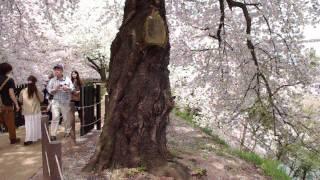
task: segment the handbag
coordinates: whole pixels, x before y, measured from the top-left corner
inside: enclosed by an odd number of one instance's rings
[[[73,92],[71,95],[71,100],[76,101],[80,101],[80,91],[75,91],[77,92]]]

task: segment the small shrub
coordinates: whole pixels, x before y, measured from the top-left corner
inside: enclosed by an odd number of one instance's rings
[[[145,166],[139,166],[138,168],[137,166],[137,170],[140,172],[145,172],[147,170]]]
[[[203,177],[201,176],[206,176],[207,174],[207,170],[202,168],[198,168],[194,170],[193,169],[192,176]]]
[[[142,173],[146,171],[146,167],[142,166],[140,166],[140,167],[128,169],[127,173],[126,171],[126,176],[128,177],[132,177],[138,175],[136,174]]]
[[[175,108],[174,107],[173,112],[174,112],[176,116],[180,117],[185,120],[189,123],[193,125],[195,125],[193,121],[193,114],[189,113],[191,112],[185,111],[180,111],[179,109]]]

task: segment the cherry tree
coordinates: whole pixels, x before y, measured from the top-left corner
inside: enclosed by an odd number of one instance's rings
[[[110,69],[108,91],[112,98],[107,107],[107,111],[111,113],[107,120],[95,155],[87,168],[101,170],[115,163],[122,166],[136,166],[142,163],[149,165],[154,162],[164,163],[167,157],[165,131],[168,119],[168,114],[172,106],[171,90],[176,97],[175,102],[180,106],[186,106],[197,113],[195,120],[200,126],[209,127],[234,145],[250,150],[272,155],[284,161],[293,157],[292,144],[299,145],[300,152],[310,152],[319,151],[319,143],[313,143],[318,136],[314,136],[318,122],[305,111],[301,102],[304,94],[308,94],[308,84],[312,83],[318,71],[308,56],[304,55],[302,40],[303,26],[319,22],[319,0],[273,1],[256,0],[188,0],[183,2],[176,0],[137,1],[133,0],[117,1],[98,0],[94,2],[87,0],[67,1],[61,0],[55,1],[51,0],[35,1],[10,0],[0,2],[1,24],[0,54],[15,65],[16,73],[28,74],[32,68],[35,73],[41,74],[45,71],[49,71],[53,63],[64,62],[71,70],[74,66],[91,75],[93,70],[88,70],[88,64],[98,69],[102,67]],[[156,17],[162,19],[160,27],[166,27],[156,37],[165,37],[168,42],[161,41],[160,46],[145,43],[144,23],[148,17]],[[87,62],[98,57],[104,57],[101,65]],[[170,86],[167,68],[169,61],[169,51],[170,45]],[[123,159],[120,153],[129,154],[128,159]],[[153,147],[148,152],[145,148],[148,143]],[[141,92],[146,93],[145,97],[136,96]],[[139,77],[142,73],[149,78]],[[147,67],[156,71],[150,73]],[[154,93],[160,98],[155,100]],[[145,134],[152,135],[150,140]],[[134,133],[137,128],[139,133]]]
[[[201,126],[211,128],[216,133],[227,139],[233,146],[242,146],[246,149],[274,155],[280,159],[284,159],[288,145],[292,143],[304,141],[314,133],[317,126],[309,126],[310,121],[315,122],[304,113],[301,102],[301,97],[308,92],[307,86],[318,71],[311,67],[309,58],[303,52],[303,45],[299,43],[303,39],[302,30],[305,25],[319,22],[318,16],[319,12],[319,1],[297,1],[293,2],[263,1],[188,1],[181,3],[173,0],[168,2],[168,17],[172,40],[171,60],[172,64],[171,68],[173,72],[171,76],[172,87],[179,103],[192,109],[200,110],[194,120]],[[311,151],[319,151],[319,145],[306,147]]]

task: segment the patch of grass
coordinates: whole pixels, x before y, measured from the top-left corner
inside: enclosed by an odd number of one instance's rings
[[[261,168],[264,172],[265,175],[272,177],[272,179],[277,180],[290,180],[291,178],[281,169],[279,169],[279,165],[280,163],[274,160],[268,159],[264,159],[262,158],[258,155],[252,152],[249,152],[237,150],[231,150],[231,153],[248,162],[250,162]]]
[[[232,150],[231,152],[232,154],[237,156],[242,159],[252,163],[258,166],[262,165],[263,163],[263,159],[261,157],[254,153],[250,152],[243,151],[237,150]]]
[[[145,172],[147,170],[145,166],[139,166],[138,168],[137,166],[137,170],[140,172]]]
[[[213,136],[213,132],[210,128],[206,127],[200,127],[200,128],[202,131],[203,132],[208,135],[211,136]]]
[[[291,178],[287,175],[283,169],[279,168],[279,162],[273,160],[267,159],[266,158],[261,166],[261,167],[266,175],[267,175],[273,178],[271,179],[280,180],[290,180]]]
[[[178,110],[180,109],[174,108],[173,111],[176,116],[180,117],[192,125],[195,126],[195,124],[193,120],[193,114],[189,113],[191,112],[183,111]]]
[[[222,139],[218,136],[214,134],[209,135],[211,136],[212,140],[213,140],[220,145],[221,145],[226,148],[230,146]]]
[[[140,167],[128,169],[127,173],[126,171],[126,176],[128,177],[132,177],[140,173],[146,172],[146,167],[142,166],[138,166]]]

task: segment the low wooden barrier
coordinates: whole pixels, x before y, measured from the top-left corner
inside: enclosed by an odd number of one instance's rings
[[[62,163],[61,154],[62,156],[61,142],[55,141],[51,141],[50,136],[48,129],[48,116],[42,116],[41,124],[42,138],[42,154],[43,174],[43,179],[46,180],[63,180]]]

